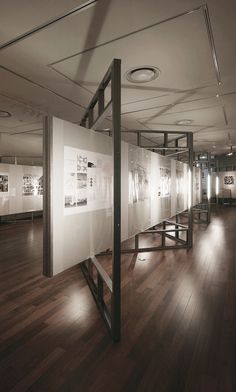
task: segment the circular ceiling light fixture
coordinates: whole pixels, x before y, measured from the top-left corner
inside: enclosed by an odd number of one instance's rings
[[[186,126],[192,124],[193,121],[189,119],[182,119],[184,120],[180,120],[176,122],[176,125],[185,125]]]
[[[146,83],[158,78],[160,75],[161,71],[157,68],[153,66],[141,66],[139,67],[135,67],[131,69],[126,73],[126,77],[129,82],[136,83]]]
[[[0,117],[4,118],[11,117],[11,113],[8,112],[3,110],[0,110]]]

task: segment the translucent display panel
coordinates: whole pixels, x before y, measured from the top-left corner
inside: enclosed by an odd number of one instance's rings
[[[112,240],[113,224],[112,220],[113,198],[113,172],[112,141],[109,136],[54,118],[53,123],[53,154],[52,177],[52,199],[51,203],[53,219],[53,248],[54,274],[63,270],[98,253],[112,248]],[[130,144],[121,142],[121,237],[123,241],[153,226],[183,210],[187,209],[188,170],[185,164]]]

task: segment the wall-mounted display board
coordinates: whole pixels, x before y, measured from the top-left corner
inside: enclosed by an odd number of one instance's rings
[[[51,192],[50,199],[53,242],[52,246],[53,274],[60,272],[79,262],[83,261],[102,251],[111,248],[112,240],[112,220],[113,180],[112,175],[113,171],[111,155],[112,149],[111,138],[98,132],[87,129],[53,117],[52,123]],[[169,158],[127,143],[122,142],[121,151],[121,198],[122,202],[121,215],[121,221],[122,241],[178,213],[187,209],[188,197],[188,170],[187,165]]]
[[[23,190],[22,192],[23,196],[32,196],[43,195],[43,176],[38,174],[37,175],[35,174],[28,173],[24,175],[23,176]],[[29,172],[31,171],[29,168]]]
[[[211,184],[211,194],[214,198],[216,195],[216,176],[218,176],[219,180],[219,184],[218,188],[219,194],[219,198],[229,198],[236,199],[236,171],[227,171],[223,172],[224,171],[217,173],[212,173]]]
[[[0,164],[0,216],[19,213],[37,211],[42,210],[43,206],[43,178],[42,167],[27,166],[8,164]]]

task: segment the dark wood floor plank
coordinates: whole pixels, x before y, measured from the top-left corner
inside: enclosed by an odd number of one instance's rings
[[[109,391],[182,392],[233,392],[236,388],[236,284],[235,279],[236,257],[236,207],[224,207],[214,212],[210,226],[196,225],[194,231],[194,247],[190,250],[177,250],[122,256],[122,341],[118,344],[112,343],[79,267],[75,266],[50,280],[42,276],[42,222],[38,218],[34,222],[0,225],[0,391],[48,391],[105,392]],[[107,257],[100,261],[111,275],[111,263]],[[143,243],[151,238],[142,238]]]

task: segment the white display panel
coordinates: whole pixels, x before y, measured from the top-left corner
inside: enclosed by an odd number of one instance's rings
[[[182,162],[176,161],[176,212],[180,212],[184,210],[186,206],[186,202],[185,195],[187,191],[187,183],[186,179],[187,177],[186,172],[186,168],[184,164]]]
[[[78,191],[85,188],[85,180],[80,177],[77,182],[77,174],[83,174],[81,169],[77,165],[77,159],[79,156],[87,159],[87,163],[105,156],[111,163],[111,138],[98,133],[56,118],[53,118],[52,172],[51,197],[52,225],[52,233],[53,273],[54,275],[84,260],[100,251],[109,248],[112,242],[112,221],[111,206],[108,208],[101,208],[101,204],[94,209],[91,208],[93,200],[88,200],[87,192],[82,198],[87,198],[87,204],[81,204],[77,205],[78,195]],[[72,207],[65,207],[65,196],[74,196],[74,201],[72,200]],[[72,185],[68,183],[67,174],[72,173],[76,175],[76,180],[72,180]],[[112,169],[111,164],[109,168],[109,174]],[[78,181],[83,187],[79,188]]]
[[[200,168],[193,167],[193,206],[194,206],[202,202],[202,172]]]
[[[151,225],[151,195],[150,193],[152,184],[151,183],[151,152],[132,145],[128,145],[128,157],[122,154],[122,159],[128,159],[128,172],[122,172],[122,177],[127,177],[129,190],[128,200],[124,201],[128,204],[128,238],[143,230]]]
[[[110,137],[94,131],[58,119],[53,117],[53,152],[51,206],[52,211],[53,241],[53,274],[58,273],[112,246],[112,204],[113,200],[112,167],[112,141]],[[121,147],[121,237],[123,241],[142,231],[147,229],[176,214],[187,209],[188,170],[185,164],[132,145],[122,142]]]
[[[43,188],[42,167],[28,166],[8,164],[0,164],[0,216],[26,212],[38,211],[43,209]]]

